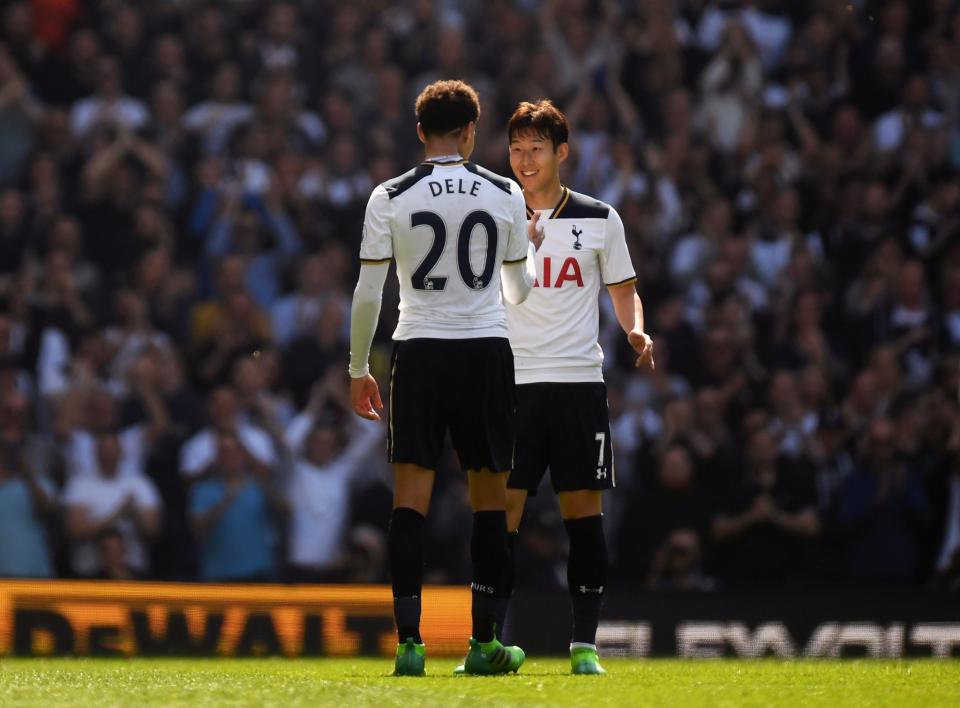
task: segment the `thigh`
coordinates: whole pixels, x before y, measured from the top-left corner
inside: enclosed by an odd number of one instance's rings
[[[516,437],[513,469],[508,480],[508,488],[523,490],[534,496],[547,468],[549,457],[550,427],[553,423],[551,415],[550,388],[554,384],[519,384],[516,388],[517,405],[516,418]]]
[[[557,425],[551,427],[551,439],[549,457],[549,464],[553,488],[557,493],[584,490],[603,490],[615,486],[615,471],[605,384],[601,383],[575,383],[571,384],[557,384],[554,390],[553,404]]]
[[[506,338],[485,338],[458,341],[452,363],[456,368],[448,383],[448,394],[446,412],[453,444],[463,468],[467,470],[485,470],[497,473],[509,471],[513,466],[514,424],[516,401],[512,350]]]
[[[444,392],[438,370],[446,356],[444,340],[412,339],[395,342],[392,358],[389,397],[388,460],[395,464],[411,464],[433,470],[441,454],[446,425],[442,411]]]

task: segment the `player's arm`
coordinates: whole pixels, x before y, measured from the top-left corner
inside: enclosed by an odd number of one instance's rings
[[[653,341],[645,331],[643,305],[635,287],[636,277],[626,244],[623,224],[618,214],[612,208],[608,217],[603,250],[600,254],[600,263],[601,273],[606,284],[618,321],[628,338],[629,343],[638,355],[635,365],[638,369],[645,365],[654,370]]]
[[[383,406],[376,381],[369,372],[369,356],[380,313],[382,294],[388,270],[388,263],[366,263],[361,266],[360,275],[354,294],[351,312],[350,359],[349,371],[351,379],[351,402],[355,413],[362,417],[373,420],[379,420],[378,410],[382,410]]]
[[[373,190],[367,206],[360,252],[361,264],[360,273],[354,295],[351,312],[350,358],[349,369],[351,380],[351,403],[355,414],[368,419],[379,420],[378,410],[382,410],[383,406],[377,382],[369,372],[369,356],[380,313],[382,294],[390,261],[393,255],[390,221],[390,199],[382,185]]]
[[[607,287],[618,321],[626,334],[629,342],[638,355],[636,365],[637,369],[645,365],[654,370],[655,366],[653,355],[653,342],[651,337],[645,333],[643,307],[642,302],[635,289],[635,280],[631,280],[626,283],[611,285]]]
[[[541,214],[535,211],[532,221],[527,225],[525,204],[518,188],[519,203],[515,201],[514,222],[512,226],[507,255],[501,268],[501,279],[504,298],[512,304],[517,305],[525,301],[532,289],[536,280],[536,253],[544,239],[543,228],[537,225]],[[521,257],[518,252],[521,248],[526,250]]]

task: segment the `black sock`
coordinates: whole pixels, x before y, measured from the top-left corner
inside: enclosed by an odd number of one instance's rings
[[[497,607],[495,632],[496,638],[502,642],[504,641],[504,629],[510,600],[513,594],[515,578],[515,543],[519,532],[518,531],[508,532],[507,539],[507,561],[504,574],[502,597]]]
[[[473,637],[480,642],[490,642],[494,637],[494,626],[498,613],[498,607],[503,605],[504,572],[508,561],[506,515],[505,511],[482,511],[474,513],[471,546],[473,573],[472,594],[472,609]]]
[[[413,509],[401,507],[393,510],[388,535],[388,550],[394,600],[394,611],[400,644],[411,637],[418,643],[422,642],[419,629],[420,621],[421,598],[423,566],[423,533],[424,517]]]
[[[595,644],[608,570],[608,559],[601,514],[589,517],[564,521],[570,543],[567,579],[572,602],[573,618],[572,642]]]

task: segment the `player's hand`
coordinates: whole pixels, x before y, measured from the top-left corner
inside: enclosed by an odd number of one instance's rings
[[[361,417],[371,420],[380,420],[380,416],[377,411],[383,411],[383,405],[376,380],[368,373],[365,377],[351,379],[351,402],[354,412]]]
[[[636,369],[646,367],[651,370],[655,370],[654,350],[654,344],[652,338],[643,331],[635,330],[628,333],[628,341],[638,355],[635,365]]]
[[[528,236],[529,240],[534,246],[535,250],[539,250],[540,247],[545,237],[544,227],[537,225],[542,214],[538,211],[535,211],[531,220],[528,226]]]

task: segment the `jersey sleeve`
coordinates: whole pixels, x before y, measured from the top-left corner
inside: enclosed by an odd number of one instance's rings
[[[511,182],[511,218],[510,231],[507,241],[507,246],[504,258],[505,263],[515,263],[524,261],[527,256],[528,246],[526,204],[521,190],[517,184]]]
[[[381,184],[372,192],[366,209],[360,251],[360,259],[362,263],[380,263],[390,261],[393,256],[393,247],[390,223],[391,202],[385,188]]]
[[[601,275],[605,285],[610,286],[624,284],[636,280],[636,274],[634,270],[626,242],[624,228],[622,220],[615,210],[611,208],[606,223],[603,251],[599,255]]]

